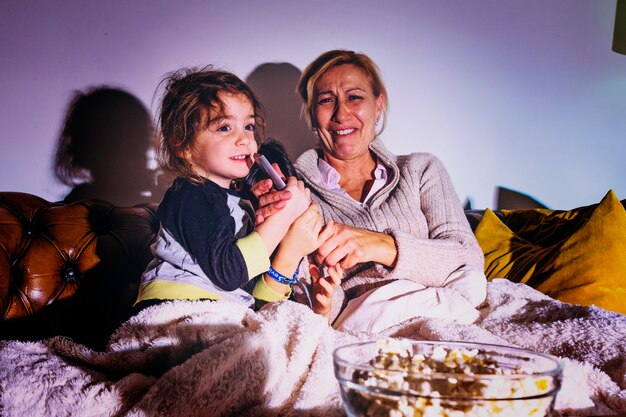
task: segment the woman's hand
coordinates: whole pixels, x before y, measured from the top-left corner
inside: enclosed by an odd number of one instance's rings
[[[312,283],[312,310],[317,313],[329,318],[331,309],[332,299],[336,289],[340,286],[343,273],[342,267],[338,264],[328,269],[329,276],[322,276],[317,266],[312,263],[309,267]]]
[[[397,255],[397,249],[393,237],[387,234],[354,227],[343,224],[335,223],[333,230],[333,234],[318,248],[315,258],[317,263],[326,265],[332,267],[339,264],[343,269],[349,268],[359,263],[370,262],[375,262],[391,268],[395,265]]]
[[[290,191],[286,190],[278,191],[272,189],[273,185],[271,179],[265,179],[252,186],[251,191],[257,199],[259,203],[259,208],[256,212],[256,224],[260,224],[264,222],[266,218],[276,213],[285,207],[287,199],[288,201],[292,196]],[[272,166],[283,179],[285,178],[277,164],[273,162]]]

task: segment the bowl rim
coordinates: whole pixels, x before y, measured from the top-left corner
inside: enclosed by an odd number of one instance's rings
[[[478,378],[487,380],[505,378],[509,380],[545,377],[555,377],[559,378],[562,376],[563,366],[562,360],[555,356],[547,353],[533,351],[519,347],[501,345],[478,342],[456,341],[441,341],[419,340],[400,338],[386,338],[371,341],[351,343],[335,348],[333,352],[333,361],[335,366],[338,364],[365,371],[375,370],[380,371],[381,369],[373,367],[369,363],[363,364],[352,363],[340,355],[345,351],[369,345],[377,345],[380,340],[395,340],[414,345],[425,345],[451,347],[476,348],[485,350],[506,353],[517,356],[532,356],[545,359],[555,365],[547,370],[536,372],[505,375],[501,374],[479,374],[469,375],[461,373],[443,372],[435,372],[428,374],[398,370],[383,370],[391,375],[397,374],[426,376],[430,379],[455,377],[460,379],[467,378]],[[339,381],[339,375],[335,376]]]

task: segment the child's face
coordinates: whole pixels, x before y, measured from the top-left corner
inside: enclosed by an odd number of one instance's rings
[[[199,132],[196,137],[193,144],[185,153],[185,159],[190,162],[194,173],[211,180],[224,188],[229,188],[231,180],[245,177],[249,171],[248,163],[257,151],[258,147],[254,137],[254,130],[255,122],[253,105],[244,95],[221,94],[220,98],[224,105],[224,114],[217,118],[211,113],[210,118],[216,118],[210,124],[208,128]]]

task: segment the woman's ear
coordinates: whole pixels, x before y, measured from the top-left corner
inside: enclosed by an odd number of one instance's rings
[[[382,114],[384,106],[385,101],[385,97],[381,92],[376,99],[376,119],[379,120]]]

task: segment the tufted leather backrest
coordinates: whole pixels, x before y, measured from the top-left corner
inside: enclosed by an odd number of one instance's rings
[[[0,192],[0,338],[36,339],[60,334],[71,337],[82,343],[101,346],[116,327],[129,317],[136,295],[141,275],[151,258],[149,246],[158,231],[158,222],[155,215],[156,205],[146,205],[131,207],[118,207],[101,200],[87,200],[71,204],[51,203],[29,193]]]

